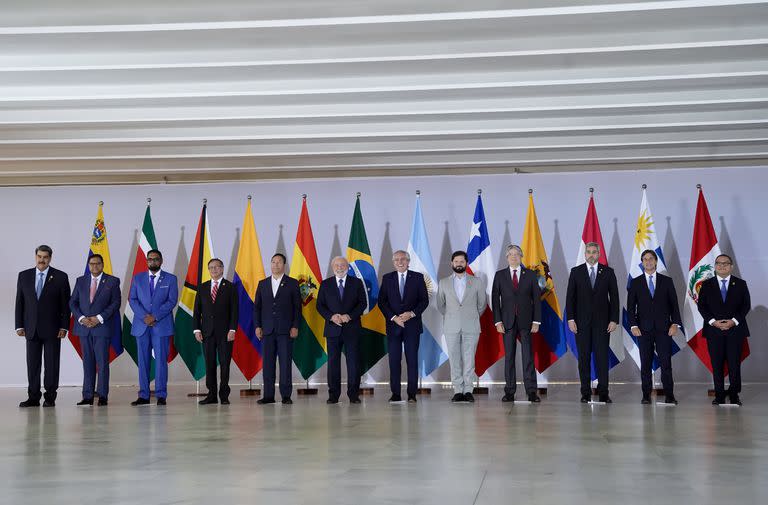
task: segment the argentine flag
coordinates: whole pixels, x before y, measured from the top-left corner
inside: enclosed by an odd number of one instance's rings
[[[420,337],[418,356],[418,364],[421,377],[427,377],[444,363],[448,358],[444,336],[439,332],[439,338],[435,338],[435,330],[440,320],[433,302],[437,291],[438,282],[436,270],[433,262],[421,208],[419,191],[417,193],[413,223],[407,251],[410,256],[410,262],[409,269],[423,274],[425,280],[430,301],[430,305],[423,315],[423,332]]]

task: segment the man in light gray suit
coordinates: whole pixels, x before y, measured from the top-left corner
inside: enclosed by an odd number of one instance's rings
[[[451,261],[454,274],[439,281],[437,299],[437,308],[443,316],[443,330],[446,340],[451,372],[451,378],[455,393],[451,402],[474,402],[472,392],[472,384],[475,377],[475,355],[481,330],[480,317],[486,307],[486,288],[483,280],[466,273],[468,258],[465,251],[457,251],[453,253]]]

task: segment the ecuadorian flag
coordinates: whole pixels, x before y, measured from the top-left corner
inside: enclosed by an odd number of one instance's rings
[[[532,192],[529,196],[529,202],[522,243],[524,254],[523,261],[526,267],[536,273],[541,291],[542,319],[539,332],[533,334],[532,343],[535,367],[539,373],[543,373],[546,369],[564,354],[567,350],[562,317],[562,313],[556,293],[534,206]]]
[[[356,202],[347,250],[347,258],[350,265],[348,274],[362,279],[366,287],[367,307],[361,319],[360,350],[360,374],[364,374],[380,360],[387,352],[385,319],[377,305],[379,289],[377,276],[374,268],[361,211],[359,193]]]
[[[94,254],[100,254],[103,258],[104,268],[103,272],[110,275],[114,275],[110,255],[107,236],[107,231],[104,220],[103,209],[103,202],[99,202],[96,221],[92,233],[91,242],[87,256],[84,275],[89,275],[88,261]],[[110,363],[123,352],[121,324],[119,314],[116,314],[110,321],[106,323],[111,325],[109,356]],[[80,337],[73,333],[74,323],[74,317],[70,318],[69,338],[78,355],[82,358],[82,352],[81,348]]]
[[[294,341],[293,360],[305,381],[327,362],[327,350],[326,343],[323,333],[325,321],[316,310],[317,293],[322,279],[305,196],[304,196],[293,254],[291,261],[290,276],[298,280],[302,302],[301,315],[298,338]]]

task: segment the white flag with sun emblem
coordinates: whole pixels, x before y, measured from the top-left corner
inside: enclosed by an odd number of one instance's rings
[[[642,252],[646,250],[654,250],[658,256],[657,273],[666,273],[665,261],[656,231],[655,224],[648,202],[645,188],[643,188],[641,205],[633,242],[633,249],[628,270],[627,290],[633,278],[643,275],[643,269],[641,259]],[[623,337],[626,350],[640,368],[640,356],[637,338],[631,335],[627,310],[623,307],[622,314]],[[682,329],[673,337],[672,348],[672,356],[686,346],[686,338]],[[659,365],[658,358],[655,353],[652,368],[655,372]]]

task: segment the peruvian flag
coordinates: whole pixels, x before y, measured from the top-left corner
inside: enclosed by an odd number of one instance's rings
[[[702,330],[704,322],[697,308],[698,294],[702,283],[715,275],[714,261],[721,252],[702,189],[699,186],[699,192],[694,227],[688,279],[686,287],[685,312],[689,321],[687,325],[694,330],[686,332],[688,336],[688,345],[695,353],[706,367],[712,372],[711,360],[708,351],[707,343]],[[748,341],[744,339],[741,360],[742,362],[750,353]]]
[[[598,263],[607,266],[607,252],[604,245],[592,191],[591,189],[587,212],[583,229],[576,262],[575,267],[585,263],[585,252],[587,243],[594,242],[599,245],[600,252]],[[622,361],[625,357],[622,333],[614,331],[610,336],[608,359],[609,369],[611,369]],[[567,307],[564,313],[563,322],[566,340],[573,354],[578,358],[578,351],[576,343],[576,337],[574,333],[570,331],[567,322]],[[597,375],[594,363],[594,356],[592,356],[591,376],[592,380],[597,380]]]
[[[468,262],[467,272],[481,279],[485,282],[487,294],[487,300],[491,301],[492,276],[495,272],[491,256],[490,242],[480,193],[478,194],[475,212],[473,218],[467,250]],[[494,324],[492,309],[487,305],[480,318],[481,330],[476,355],[476,374],[482,377],[486,370],[504,356],[503,337],[497,330]]]

